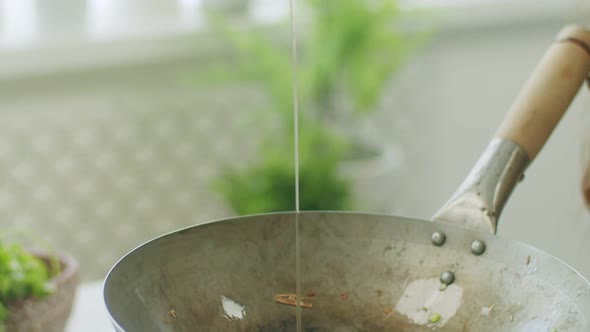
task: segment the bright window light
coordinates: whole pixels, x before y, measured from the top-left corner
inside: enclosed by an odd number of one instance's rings
[[[0,0],[0,43],[4,45],[15,45],[24,44],[33,40],[37,34],[37,8],[35,0]]]

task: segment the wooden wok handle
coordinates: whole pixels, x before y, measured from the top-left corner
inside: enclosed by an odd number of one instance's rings
[[[558,34],[557,39],[547,51],[520,92],[493,139],[465,180],[445,205],[433,216],[433,220],[447,222],[484,232],[496,233],[498,219],[506,202],[529,164],[537,155],[558,123],[590,72],[590,31],[574,26],[567,26]]]
[[[516,143],[526,151],[531,161],[535,158],[551,134],[590,72],[590,31],[577,26],[567,26],[558,34],[557,39],[546,52],[513,104],[496,133],[496,137],[508,140]]]

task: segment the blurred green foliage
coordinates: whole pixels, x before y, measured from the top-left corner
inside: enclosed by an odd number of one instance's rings
[[[306,7],[298,11],[301,16],[298,22],[298,88],[300,111],[300,210],[349,210],[354,208],[349,181],[339,174],[339,164],[350,156],[355,143],[345,136],[330,129],[327,125],[339,110],[335,104],[343,98],[361,116],[375,109],[385,85],[410,55],[428,39],[428,33],[408,34],[395,30],[395,22],[406,15],[400,11],[395,1],[339,0],[305,0]],[[230,25],[222,18],[211,16],[212,27],[236,50],[237,60],[233,65],[221,64],[199,75],[201,81],[210,84],[241,80],[259,85],[270,100],[273,112],[277,112],[280,124],[277,132],[262,140],[261,157],[256,163],[245,168],[227,168],[214,185],[237,214],[246,214],[293,210],[295,206],[294,187],[292,67],[290,47],[273,39],[262,27],[245,30],[229,29]]]
[[[295,210],[295,175],[293,157],[293,145],[279,137],[275,142],[271,138],[263,143],[261,151],[262,159],[257,163],[242,170],[227,169],[216,182],[216,187],[224,196],[234,210],[240,214],[245,214]],[[345,145],[340,138],[319,127],[313,133],[307,132],[300,136],[300,150],[305,152],[300,154],[299,166],[300,192],[300,206],[302,210],[341,210],[350,209],[351,205],[349,182],[345,179],[338,176],[337,167],[342,157]]]

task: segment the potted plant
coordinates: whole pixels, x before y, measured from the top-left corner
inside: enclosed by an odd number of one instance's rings
[[[302,210],[348,210],[356,207],[352,186],[349,180],[351,166],[342,173],[343,165],[364,165],[358,159],[379,159],[383,148],[364,141],[361,133],[354,130],[339,130],[332,124],[340,122],[344,113],[355,122],[375,110],[385,85],[413,52],[424,43],[428,34],[421,31],[413,35],[400,32],[392,26],[403,15],[394,1],[332,0],[308,0],[301,31],[298,88],[300,99],[300,206]],[[226,168],[215,183],[215,188],[238,214],[293,210],[294,204],[293,127],[293,106],[291,90],[291,56],[289,47],[284,47],[270,36],[256,29],[233,31],[219,18],[213,17],[211,23],[238,53],[237,66],[229,69],[226,64],[207,75],[201,73],[200,80],[206,83],[219,77],[247,80],[259,85],[270,99],[272,111],[280,127],[261,140],[261,159],[245,168]]]
[[[15,332],[23,331],[32,332],[54,332],[63,331],[72,308],[76,288],[78,284],[78,265],[75,259],[66,255],[55,255],[50,250],[42,251],[30,251],[25,249],[23,243],[9,240],[5,236],[0,244],[0,331]]]

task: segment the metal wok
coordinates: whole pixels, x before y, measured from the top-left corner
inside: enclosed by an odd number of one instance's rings
[[[489,146],[459,189],[431,221],[362,213],[304,212],[299,215],[301,240],[302,317],[303,331],[590,331],[590,283],[560,260],[528,245],[496,236],[497,219],[513,189],[556,125],[590,71],[590,32],[571,26],[565,28],[540,62]],[[292,298],[276,295],[295,292],[295,263],[294,212],[232,218],[188,228],[162,236],[135,249],[117,263],[107,276],[104,289],[105,302],[117,331],[295,331],[296,307],[283,304]]]

